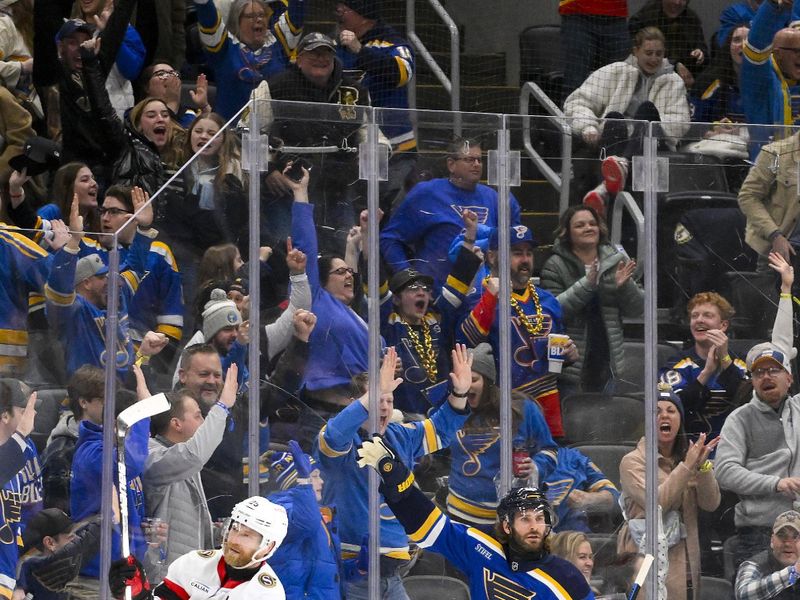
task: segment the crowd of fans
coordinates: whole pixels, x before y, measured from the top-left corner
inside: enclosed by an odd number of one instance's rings
[[[447,573],[476,585],[472,559],[454,549],[466,534],[513,550],[516,509],[543,506],[552,534],[541,547],[570,561],[597,598],[627,593],[644,549],[645,437],[607,474],[582,451],[562,412],[573,396],[592,392],[607,403],[624,380],[626,320],[642,317],[645,296],[636,262],[611,242],[604,216],[618,193],[629,188],[630,160],[642,152],[646,121],[656,123],[660,149],[755,161],[739,192],[746,242],[758,255],[757,270],[774,280],[775,320],[770,340],[735,353],[729,337],[734,308],[716,289],[693,290],[685,315],[691,340],[660,368],[657,423],[658,493],[664,530],[661,584],[670,599],[703,598],[701,574],[723,577],[723,562],[711,546],[735,535],[736,598],[785,597],[797,582],[800,480],[792,378],[794,265],[798,240],[797,135],[768,138],[746,126],[792,124],[800,42],[791,0],[741,0],[726,8],[710,45],[687,0],[652,0],[629,19],[627,1],[561,0],[562,37],[578,61],[564,72],[565,105],[580,156],[593,168],[583,201],[562,213],[547,260],[537,266],[540,233],[510,194],[509,271],[500,269],[499,193],[482,182],[489,137],[453,137],[433,173],[420,167],[415,130],[405,111],[385,112],[377,141],[389,155],[378,215],[367,212],[358,149],[369,133],[358,107],[406,108],[415,65],[411,44],[383,20],[377,0],[340,0],[330,5],[337,32],[308,31],[304,0],[81,1],[1,0],[0,5],[0,179],[3,221],[0,227],[0,597],[101,598],[99,544],[106,366],[116,370],[115,414],[154,394],[166,392],[170,410],[132,425],[125,440],[126,503],[115,498],[111,559],[122,558],[124,518],[134,561],[115,564],[116,581],[138,582],[134,597],[186,598],[184,586],[238,586],[253,598],[282,587],[289,598],[367,598],[368,480],[364,464],[381,465],[380,580],[386,598],[406,598],[403,576],[425,572],[429,547],[448,556]],[[518,498],[499,496],[501,456],[499,350],[502,330],[510,333],[513,486],[541,490]],[[379,458],[368,459],[368,391],[369,326],[381,329],[383,363],[377,424]],[[269,136],[269,166],[255,175],[243,158],[242,132],[256,126]],[[258,270],[245,263],[250,241],[249,190],[252,176],[261,178]],[[379,323],[368,323],[364,287],[369,260],[380,261]],[[249,465],[251,403],[257,403],[259,465]],[[380,256],[369,256],[366,234],[372,219],[380,223]],[[250,468],[257,468],[262,497],[246,498]],[[259,305],[250,303],[250,272],[259,272]],[[63,390],[42,403],[31,390]],[[107,343],[112,299],[116,346]],[[595,573],[592,543],[607,556]],[[500,278],[510,279],[511,298],[500,298]],[[260,380],[247,370],[254,352],[260,365]],[[512,322],[501,323],[500,303],[508,302]],[[408,489],[412,480],[437,503]],[[120,265],[110,264],[116,242]]]

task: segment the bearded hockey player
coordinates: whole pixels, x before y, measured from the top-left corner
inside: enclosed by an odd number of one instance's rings
[[[572,564],[549,553],[548,536],[555,522],[555,515],[544,494],[533,488],[515,488],[499,501],[494,538],[474,528],[450,521],[414,484],[414,476],[381,437],[375,435],[371,441],[365,441],[359,451],[359,465],[374,467],[382,478],[380,489],[389,507],[403,526],[412,541],[421,547],[442,554],[468,576],[471,598],[475,600],[522,600],[534,597],[538,600],[593,600],[594,596],[585,579]]]
[[[288,521],[285,509],[262,497],[254,496],[235,505],[223,536],[222,548],[217,550],[204,550],[187,553],[171,564],[164,580],[152,592],[140,563],[134,558],[123,559],[112,564],[109,575],[109,584],[115,598],[124,598],[126,585],[132,587],[132,600],[182,600],[194,598],[210,598],[236,600],[252,599],[285,600],[284,588],[266,561],[280,545],[287,533]]]

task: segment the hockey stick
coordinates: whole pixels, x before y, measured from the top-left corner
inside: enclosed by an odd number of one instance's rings
[[[627,600],[635,600],[640,590],[646,579],[654,559],[653,555],[647,554],[643,558],[642,563],[630,592],[627,597]]]
[[[130,555],[130,546],[128,516],[127,489],[127,477],[125,459],[125,438],[130,427],[142,420],[169,410],[170,404],[164,393],[142,399],[120,413],[117,418],[117,450],[118,472],[118,490],[120,517],[122,550],[123,559]],[[126,600],[131,600],[131,587],[126,587],[125,596]]]

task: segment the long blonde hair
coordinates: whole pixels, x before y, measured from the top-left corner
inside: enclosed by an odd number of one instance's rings
[[[585,533],[577,531],[564,531],[556,534],[551,534],[550,538],[551,542],[551,553],[560,557],[574,564],[577,558],[580,545],[586,543],[592,544]]]

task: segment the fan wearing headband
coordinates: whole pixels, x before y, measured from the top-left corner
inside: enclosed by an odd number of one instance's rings
[[[474,528],[452,522],[414,485],[414,476],[396,456],[393,449],[377,434],[359,449],[359,465],[374,467],[382,479],[380,490],[387,504],[409,535],[410,539],[420,547],[442,554],[468,576],[471,599],[496,600],[502,598],[529,598],[534,596],[539,600],[570,598],[574,600],[593,600],[594,596],[585,579],[570,562],[550,554],[547,538],[556,522],[555,514],[544,494],[534,488],[516,488],[507,493],[498,504],[494,538]]]

